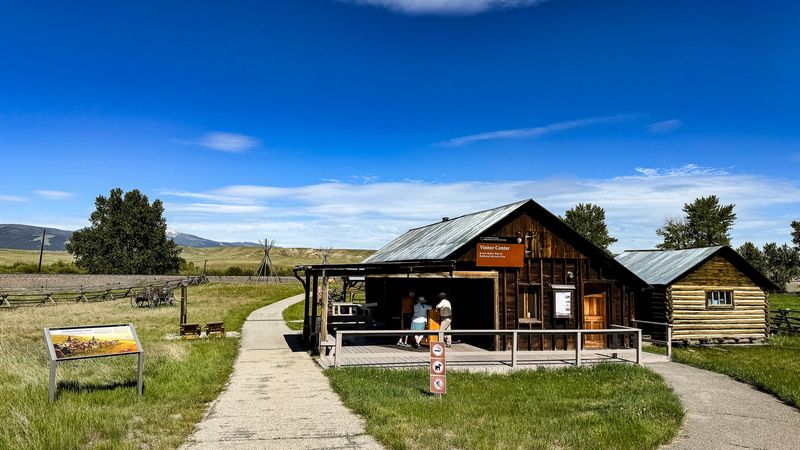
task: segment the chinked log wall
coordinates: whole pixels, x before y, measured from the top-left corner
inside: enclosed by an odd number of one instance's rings
[[[668,315],[673,326],[673,338],[691,343],[752,342],[766,338],[768,331],[768,298],[765,292],[723,258],[717,257],[710,260],[687,276],[671,285],[667,290]],[[733,291],[733,308],[706,307],[706,291]]]

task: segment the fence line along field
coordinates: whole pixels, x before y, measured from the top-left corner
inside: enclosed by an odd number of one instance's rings
[[[198,267],[202,268],[205,261],[209,270],[224,270],[230,267],[238,267],[255,270],[263,256],[263,247],[214,247],[204,248],[182,247],[181,257]],[[308,248],[287,248],[275,247],[270,253],[274,266],[289,267],[299,264],[318,264],[322,262],[322,254],[318,249]],[[0,249],[0,266],[9,266],[17,263],[38,264],[39,252],[32,250],[18,250]],[[334,249],[328,257],[328,261],[332,264],[360,262],[375,251],[372,250]],[[59,262],[69,263],[74,261],[73,256],[64,251],[44,251],[43,264],[51,264]]]

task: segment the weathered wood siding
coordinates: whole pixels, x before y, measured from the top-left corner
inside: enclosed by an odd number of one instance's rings
[[[763,290],[726,260],[716,256],[694,271],[671,285],[667,290],[668,315],[673,327],[673,336],[675,340],[684,340],[692,342],[712,342],[760,339],[766,338],[768,332],[767,311],[767,295]],[[733,291],[733,308],[706,307],[706,291],[723,291]]]
[[[540,309],[531,316],[542,321],[538,329],[575,329],[583,327],[583,294],[606,293],[606,324],[629,325],[635,314],[633,290],[618,279],[613,270],[609,269],[604,257],[590,257],[582,252],[566,233],[548,228],[547,221],[526,212],[511,217],[485,232],[485,236],[523,236],[532,233],[524,267],[498,269],[498,301],[496,322],[501,329],[528,329],[527,325],[520,325],[519,319],[524,318],[527,312],[523,309],[522,290],[528,290],[536,295]],[[574,285],[575,289],[573,300],[573,317],[555,319],[554,312],[552,284]],[[574,338],[555,336],[543,338],[524,338],[519,340],[519,349],[554,349],[575,348]],[[475,266],[475,246],[471,245],[455,256],[459,270],[491,270]],[[497,349],[510,349],[511,340],[503,338],[497,340]],[[608,345],[621,345],[621,339],[609,339]]]

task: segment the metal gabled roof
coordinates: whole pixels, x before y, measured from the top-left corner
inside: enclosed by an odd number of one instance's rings
[[[434,260],[444,260],[470,241],[478,237],[485,231],[531,200],[523,200],[496,208],[469,214],[410,230],[392,241],[364,260],[363,263],[375,263],[395,261]]]
[[[649,284],[654,285],[668,285],[675,281],[723,248],[722,246],[674,250],[641,250],[625,251],[614,258],[632,272]]]

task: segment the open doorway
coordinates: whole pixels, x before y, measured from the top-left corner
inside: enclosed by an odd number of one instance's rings
[[[398,329],[400,325],[401,301],[409,290],[414,290],[417,296],[425,297],[429,305],[436,306],[438,292],[445,292],[452,305],[453,313],[452,329],[494,329],[494,280],[490,278],[483,279],[465,278],[395,278],[367,277],[366,284],[367,301],[377,303],[375,310],[375,319],[383,329]],[[460,341],[490,350],[495,339],[491,336],[455,336],[454,341]]]

